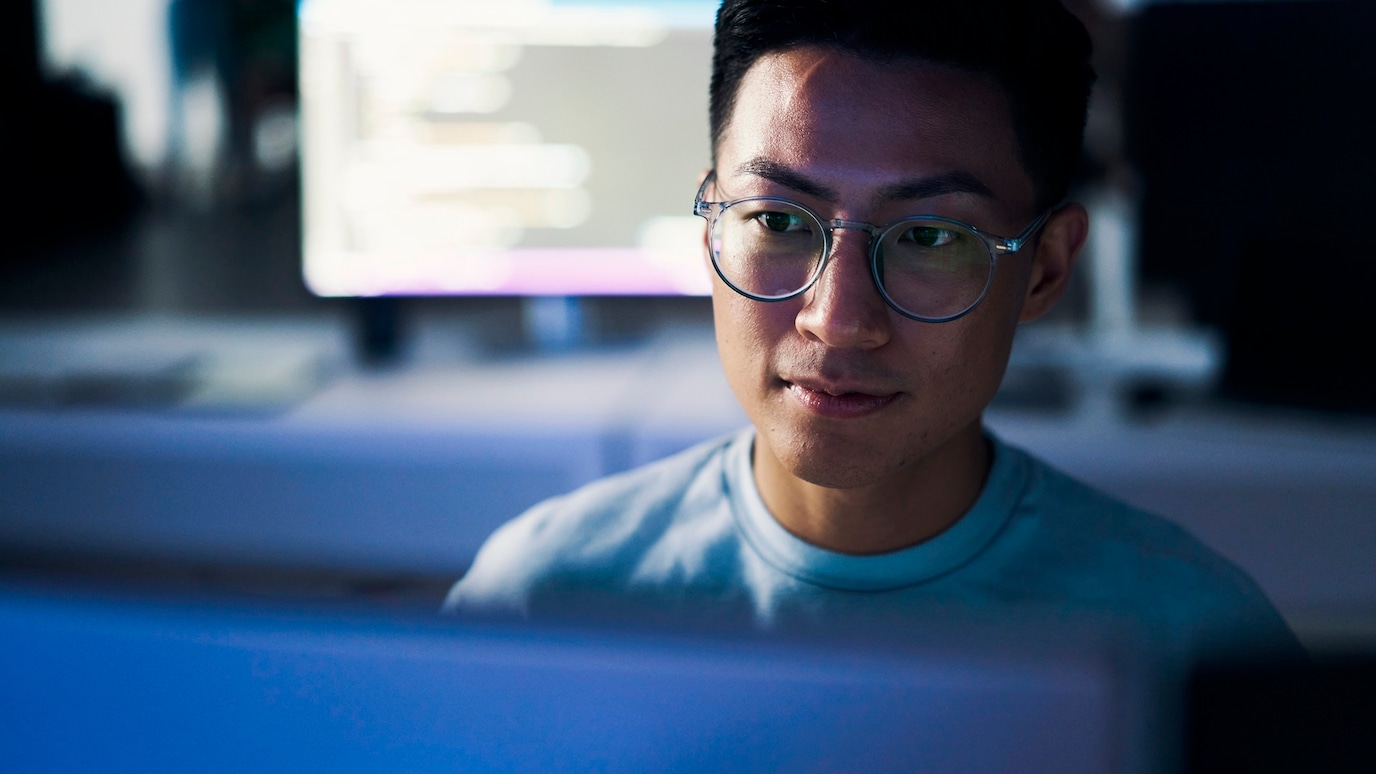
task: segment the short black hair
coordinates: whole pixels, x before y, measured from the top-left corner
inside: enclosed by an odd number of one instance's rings
[[[732,113],[742,78],[754,63],[764,55],[810,45],[828,47],[873,60],[918,59],[991,78],[1008,96],[1020,159],[1035,184],[1039,208],[1050,207],[1066,196],[1079,164],[1090,91],[1095,77],[1090,61],[1091,41],[1083,24],[1055,0],[749,0],[725,0],[717,13],[709,113],[713,157]]]

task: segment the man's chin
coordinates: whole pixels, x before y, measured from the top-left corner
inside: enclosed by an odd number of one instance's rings
[[[898,467],[875,449],[873,443],[855,442],[840,442],[836,439],[809,439],[776,447],[778,462],[783,469],[795,478],[820,487],[835,489],[856,489],[872,486],[880,483],[895,473]]]
[[[839,490],[856,490],[871,487],[881,482],[886,477],[873,470],[862,469],[857,466],[848,466],[843,469],[833,466],[827,469],[820,470],[810,467],[804,467],[790,471],[796,478],[818,487]]]

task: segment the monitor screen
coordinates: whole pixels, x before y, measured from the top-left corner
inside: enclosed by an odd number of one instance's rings
[[[1146,729],[1127,681],[1132,671],[1104,653],[1043,651],[1034,632],[1023,632],[1015,650],[950,625],[923,621],[922,634],[893,645],[832,643],[775,636],[583,626],[525,626],[395,619],[349,610],[255,609],[208,600],[200,604],[0,586],[0,757],[7,771],[490,771],[513,772],[927,771],[1079,773],[1151,770],[1135,740]]]
[[[702,0],[652,3],[534,0],[304,0],[299,11],[305,281],[321,296],[438,295],[706,295],[711,287],[702,249],[702,220],[691,214],[695,185],[710,162],[706,105],[715,3]]]

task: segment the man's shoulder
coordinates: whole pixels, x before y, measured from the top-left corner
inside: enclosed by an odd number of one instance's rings
[[[1176,522],[1123,501],[1070,475],[1026,452],[1021,452],[1028,461],[1030,485],[1028,495],[1020,505],[1020,516],[1037,520],[1050,538],[1061,545],[1087,551],[1137,557],[1138,561],[1169,566],[1182,572],[1212,575],[1241,574],[1239,569]]]
[[[740,438],[739,433],[704,442],[656,461],[593,481],[573,491],[538,504],[507,526],[527,525],[536,540],[554,539],[571,532],[586,539],[589,529],[612,529],[607,542],[615,544],[618,526],[643,532],[655,522],[665,526],[681,512],[723,493],[721,482],[721,459],[729,446]]]
[[[467,574],[451,591],[445,607],[453,609],[524,611],[536,591],[573,580],[585,586],[601,581],[608,589],[618,587],[670,532],[702,518],[721,518],[726,495],[722,477],[722,458],[731,444],[743,441],[740,433],[703,443],[647,465],[596,480],[569,493],[539,503],[499,528],[484,544]]]
[[[1153,610],[1165,624],[1190,629],[1204,628],[1254,637],[1290,650],[1295,640],[1264,593],[1247,572],[1174,521],[1126,503],[1087,484],[1022,451],[1030,468],[1028,492],[1013,521],[1033,525],[1028,531],[1047,570],[1061,573],[1057,583],[1070,587],[1073,595],[1137,610]]]

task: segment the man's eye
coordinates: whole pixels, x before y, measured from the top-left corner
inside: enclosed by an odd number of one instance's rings
[[[801,231],[806,229],[806,225],[803,219],[798,215],[782,212],[763,212],[756,215],[756,219],[767,229],[774,232],[780,232]]]
[[[922,247],[940,247],[952,243],[957,237],[956,233],[950,230],[931,226],[919,226],[907,230],[900,238],[899,242],[910,242]]]

